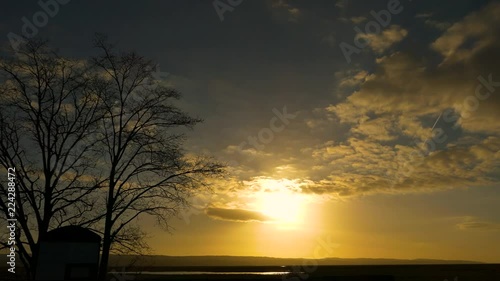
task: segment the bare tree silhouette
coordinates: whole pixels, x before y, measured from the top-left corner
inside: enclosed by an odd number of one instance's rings
[[[89,138],[95,133],[103,112],[91,87],[92,77],[85,74],[86,62],[62,58],[43,41],[28,41],[18,52],[16,56],[2,59],[0,69],[3,77],[0,89],[0,161],[2,169],[15,168],[16,174],[16,195],[15,206],[18,229],[16,240],[20,259],[27,270],[28,279],[34,276],[40,239],[51,229],[69,224],[88,225],[100,219],[95,216],[87,216],[94,207],[95,202],[89,195],[98,188],[103,181],[97,174],[88,172],[96,167],[91,158],[92,150],[96,143]],[[0,191],[0,200],[1,220],[8,219],[7,186],[2,180]],[[1,239],[2,247],[7,247],[7,239]]]
[[[74,60],[61,57],[44,42],[30,40],[16,55],[0,62],[3,78],[0,82],[0,148],[1,152],[0,161],[3,171],[15,166],[17,179],[16,200],[16,216],[20,230],[16,240],[21,260],[28,271],[28,279],[34,278],[40,241],[49,230],[66,225],[79,225],[100,233],[103,238],[98,280],[106,280],[110,252],[125,253],[142,253],[147,247],[144,238],[148,234],[135,223],[141,215],[153,216],[161,227],[170,231],[169,219],[186,206],[188,196],[201,187],[207,186],[207,178],[223,176],[224,166],[210,157],[187,154],[182,148],[185,137],[182,128],[191,128],[203,120],[187,115],[173,103],[180,98],[180,93],[174,89],[155,83],[153,79],[155,67],[151,61],[133,52],[118,53],[103,35],[97,35],[94,42],[100,54],[87,60]],[[2,183],[0,191],[1,220],[8,220],[7,196],[8,186]]]
[[[203,182],[204,177],[222,175],[223,166],[209,158],[201,157],[186,157],[181,148],[185,136],[175,128],[182,127],[191,128],[203,120],[191,117],[171,102],[181,96],[176,90],[152,83],[154,64],[149,60],[133,52],[116,54],[113,46],[107,41],[105,36],[96,35],[95,45],[103,53],[92,60],[102,71],[102,81],[100,85],[104,87],[101,103],[106,112],[100,126],[103,138],[100,143],[104,149],[101,165],[108,175],[106,185],[105,219],[104,223],[102,253],[99,278],[104,281],[106,275],[110,249],[115,242],[118,247],[134,250],[134,244],[144,234],[136,227],[129,227],[142,213],[154,216],[159,224],[167,229],[169,228],[168,219],[186,204],[187,195]]]

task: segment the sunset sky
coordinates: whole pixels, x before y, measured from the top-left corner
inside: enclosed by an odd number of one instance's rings
[[[172,221],[173,231],[169,234],[154,226],[154,220],[145,217],[139,223],[152,234],[149,242],[156,255],[229,255],[320,258],[328,256],[346,258],[427,258],[500,262],[500,1],[333,0],[329,1],[244,0],[234,7],[226,6],[229,1],[73,1],[64,4],[37,32],[37,36],[48,38],[65,56],[84,57],[93,54],[91,43],[94,32],[105,32],[124,50],[133,49],[157,62],[165,77],[162,82],[179,89],[183,94],[180,106],[190,113],[204,118],[205,122],[187,133],[186,152],[212,155],[230,165],[227,179],[213,182],[214,193],[201,193],[191,201],[194,206]],[[24,16],[32,22],[34,13],[43,9],[35,2],[12,2],[1,11],[1,44],[7,46],[9,32],[22,34]],[[390,19],[380,24],[375,21],[376,16],[390,14]],[[376,32],[356,35],[355,28],[365,32],[366,25]],[[325,243],[332,247],[318,252],[317,247]]]

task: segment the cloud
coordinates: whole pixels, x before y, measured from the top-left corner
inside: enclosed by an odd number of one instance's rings
[[[468,231],[466,230],[473,231],[471,230],[482,231],[500,231],[500,223],[488,222],[484,221],[480,221],[472,218],[468,218],[467,221],[459,223],[456,226],[461,230]]]
[[[499,163],[500,155],[498,151],[500,139],[486,140],[479,144],[471,146],[456,146],[443,151],[436,151],[426,157],[420,156],[413,159],[406,158],[409,153],[420,153],[416,147],[409,145],[389,145],[360,138],[352,137],[345,142],[337,143],[330,142],[311,150],[315,161],[309,164],[317,175],[313,183],[302,187],[303,192],[308,193],[329,194],[340,197],[346,197],[380,193],[387,193],[391,194],[425,192],[486,185],[498,182]]]
[[[393,140],[397,138],[397,136],[394,132],[394,128],[396,128],[395,119],[390,117],[386,116],[385,117],[381,117],[361,122],[357,126],[353,127],[351,131],[355,133],[363,135],[370,139],[380,141],[388,141]]]
[[[482,9],[467,16],[461,21],[454,24],[440,37],[430,46],[444,57],[444,61],[448,63],[462,61],[468,59],[473,55],[485,47],[498,39],[497,37],[500,24],[500,19],[498,15],[500,12],[500,3],[496,2],[492,2]],[[465,44],[472,40],[473,44]]]
[[[367,71],[363,70],[350,70],[346,71],[340,71],[335,73],[335,77],[340,80],[339,85],[339,87],[355,87],[360,85],[367,79],[369,79],[369,74]]]
[[[341,8],[345,7],[346,3],[346,0],[338,0],[335,5],[337,7]]]
[[[297,22],[301,15],[302,14],[300,10],[296,7],[291,6],[286,0],[274,0],[272,3],[271,7],[278,10],[283,11],[287,14],[288,20],[288,21],[293,22]]]
[[[217,208],[209,207],[205,211],[208,216],[215,219],[232,221],[241,222],[248,222],[253,221],[262,222],[270,220],[270,218],[258,212],[242,209]]]
[[[300,10],[297,8],[289,8],[288,11],[291,16],[292,19],[296,20],[300,15]]]
[[[416,17],[414,18],[423,20],[425,24],[429,26],[437,29],[443,31],[447,29],[451,26],[451,23],[445,21],[441,21],[433,19],[430,18],[433,16],[433,13],[429,12],[430,13],[421,13],[414,16]]]
[[[332,190],[341,194],[353,194],[370,191],[393,192],[396,186],[399,190],[445,188],[461,186],[473,186],[497,182],[499,178],[500,140],[497,136],[499,115],[490,108],[492,104],[498,108],[499,101],[492,97],[486,102],[481,103],[481,110],[471,111],[466,119],[466,109],[458,107],[469,97],[474,95],[474,90],[479,83],[476,79],[477,73],[462,73],[461,68],[449,67],[433,70],[425,68],[419,61],[404,53],[397,53],[377,60],[379,67],[369,80],[361,82],[358,89],[343,102],[326,107],[327,111],[335,114],[340,121],[351,125],[350,131],[352,135],[348,142],[340,144],[349,146],[357,153],[334,160],[336,168],[344,165],[350,168],[342,171],[344,175],[332,175],[320,185],[323,191],[329,183]],[[408,154],[422,155],[420,145],[431,136],[431,131],[434,121],[422,122],[423,118],[434,120],[448,108],[453,108],[464,117],[459,119],[458,123],[467,134],[488,132],[491,136],[466,143],[454,143],[447,134],[448,147],[444,151],[435,146],[427,157],[417,157],[410,162]],[[407,137],[418,140],[416,144],[399,141]],[[450,128],[456,123],[442,122],[437,126]],[[408,175],[401,174],[399,171],[412,168],[413,172]],[[396,141],[395,145],[384,145],[383,141]],[[398,183],[383,180],[384,175]],[[362,152],[364,147],[373,147]],[[358,74],[352,74],[353,79]]]
[[[426,19],[425,22],[427,25],[435,28],[439,30],[444,30],[448,29],[451,25],[452,24],[448,22],[444,22],[430,19]]]
[[[322,119],[326,126],[338,122],[348,132],[334,134],[335,141],[328,140],[309,149],[302,149],[303,169],[310,169],[309,175],[313,183],[303,188],[303,192],[342,197],[378,193],[401,193],[422,192],[499,184],[500,180],[500,109],[500,67],[495,63],[499,60],[500,32],[483,26],[496,6],[489,5],[454,24],[466,33],[455,34],[454,28],[449,28],[429,47],[433,50],[440,50],[443,59],[432,65],[426,60],[401,51],[375,59],[375,68],[368,70],[359,69],[335,73],[339,88],[351,89],[351,93],[339,102],[324,107],[323,111],[316,109],[317,115],[306,121],[311,124],[323,124],[315,119]],[[462,228],[487,227],[483,221],[463,223]],[[466,44],[471,38],[482,44],[462,46],[453,40]],[[431,137],[437,132],[442,132],[439,142]],[[463,49],[460,56],[456,56],[458,49]],[[456,55],[450,54],[447,50],[453,50]]]
[[[488,61],[498,56],[494,43],[492,47],[488,46],[476,56],[471,56],[469,60],[450,65],[443,65],[437,68],[431,68],[419,60],[405,53],[397,53],[377,59],[377,69],[370,75],[370,79],[363,81],[359,89],[348,97],[345,102],[325,107],[330,111],[335,113],[342,122],[358,123],[369,113],[382,114],[396,114],[401,115],[404,111],[406,118],[421,118],[428,116],[437,117],[440,113],[451,110],[456,113],[460,126],[467,131],[496,134],[500,128],[499,122],[500,112],[496,109],[500,108],[500,96],[495,94],[500,82],[499,67]],[[350,79],[356,81],[356,76],[352,75]],[[346,76],[345,81],[350,81]]]
[[[398,25],[392,25],[378,34],[374,33],[363,34],[357,34],[357,38],[368,41],[368,46],[374,51],[378,53],[382,53],[389,48],[395,44],[403,40],[407,36],[408,32],[407,30]]]
[[[350,21],[355,24],[359,24],[367,20],[367,18],[363,16],[359,16],[357,17],[352,17],[351,16]]]
[[[466,56],[450,60],[444,50],[442,55],[426,57],[427,51],[436,51],[435,45],[428,44],[428,49],[421,53],[399,51],[376,58],[367,69],[357,65],[353,68],[335,72],[331,89],[336,95],[327,98],[336,102],[314,105],[314,109],[306,112],[281,134],[279,139],[268,145],[264,151],[267,155],[257,155],[252,162],[246,162],[236,168],[249,182],[260,176],[277,177],[277,167],[286,167],[279,171],[279,177],[303,180],[299,191],[308,194],[320,194],[324,198],[342,198],[381,193],[391,194],[432,192],[460,188],[472,188],[490,185],[498,185],[500,181],[500,113],[500,87],[493,87],[494,82],[487,86],[489,80],[500,82],[499,51],[500,33],[494,36],[489,31],[474,37],[477,42],[486,42],[481,48],[457,47],[464,48]],[[426,142],[438,129],[443,131],[445,138],[439,144]],[[242,155],[241,159],[252,156],[254,151],[234,152],[236,147],[227,147],[227,155]],[[483,99],[479,101],[477,108],[471,109],[471,102],[479,85]],[[485,8],[474,13],[476,21],[482,21],[481,15],[491,13]],[[435,42],[446,42],[440,39],[450,37],[450,28],[440,34]],[[454,25],[462,25],[470,20],[468,16]],[[402,31],[402,27],[392,27],[388,30]],[[441,116],[434,130],[431,130],[438,116]],[[439,43],[442,49],[453,46]],[[249,185],[243,185],[240,190],[249,190]],[[381,44],[381,51],[391,44]],[[247,205],[235,206],[244,210]],[[479,81],[478,77],[484,77],[484,82]]]

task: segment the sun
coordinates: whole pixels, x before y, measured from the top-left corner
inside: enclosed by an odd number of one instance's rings
[[[294,189],[293,182],[286,180],[280,180],[268,179],[260,183],[262,188],[262,189],[255,193],[255,201],[254,208],[261,213],[270,218],[270,222],[278,225],[283,228],[285,227],[292,228],[298,226],[303,222],[305,214],[305,197]]]
[[[294,224],[298,223],[301,219],[302,209],[302,204],[301,200],[298,195],[287,192],[266,192],[263,194],[261,194],[257,204],[257,208],[265,215],[271,218],[279,223]]]

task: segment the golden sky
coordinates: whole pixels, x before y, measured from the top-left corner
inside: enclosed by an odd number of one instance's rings
[[[500,262],[500,3],[496,1],[401,1],[385,26],[379,25],[379,32],[356,35],[356,31],[376,22],[375,14],[387,8],[390,1],[318,1],[253,1],[248,0],[219,16],[211,1],[161,1],[154,5],[125,1],[119,6],[101,2],[70,3],[39,33],[50,38],[67,55],[87,55],[83,48],[95,31],[106,32],[118,39],[121,47],[134,49],[158,62],[162,71],[170,73],[165,82],[183,92],[182,109],[205,119],[204,123],[188,133],[187,152],[212,155],[230,165],[227,179],[212,182],[213,192],[199,192],[191,201],[194,205],[172,221],[173,230],[171,234],[154,227],[151,218],[142,218],[139,224],[151,233],[150,244],[157,255],[241,255],[282,257],[401,258],[407,259],[428,258]],[[4,21],[18,21],[26,12],[19,5]],[[354,51],[346,55],[346,45]],[[368,42],[360,47],[355,42]]]
[[[343,257],[463,259],[496,262],[500,261],[499,181],[500,177],[500,99],[498,94],[500,83],[498,62],[500,4],[488,3],[454,18],[442,11],[406,9],[400,16],[412,20],[397,18],[381,33],[369,35],[370,43],[358,54],[352,54],[352,63],[338,62],[330,68],[329,97],[318,90],[320,71],[312,69],[312,61],[322,59],[310,53],[293,56],[290,63],[278,56],[268,70],[247,76],[247,81],[230,74],[207,81],[209,98],[217,107],[192,143],[194,150],[212,153],[217,146],[217,155],[230,164],[231,179],[216,184],[216,193],[193,199],[197,207],[183,213],[172,235],[156,234],[163,239],[154,240],[157,252],[175,255],[194,255],[206,254],[294,257]],[[318,22],[310,7],[295,5],[289,0],[270,7],[275,14],[280,9],[297,9],[299,16],[292,22],[276,17],[275,24],[309,28]],[[352,26],[354,21],[361,21],[360,26],[371,20],[369,12],[346,9],[358,19],[328,19],[332,25]],[[341,52],[338,46],[342,42],[353,43],[332,30],[333,52]],[[334,246],[318,255],[316,248],[326,239]],[[216,143],[209,147],[205,142],[208,138]]]

